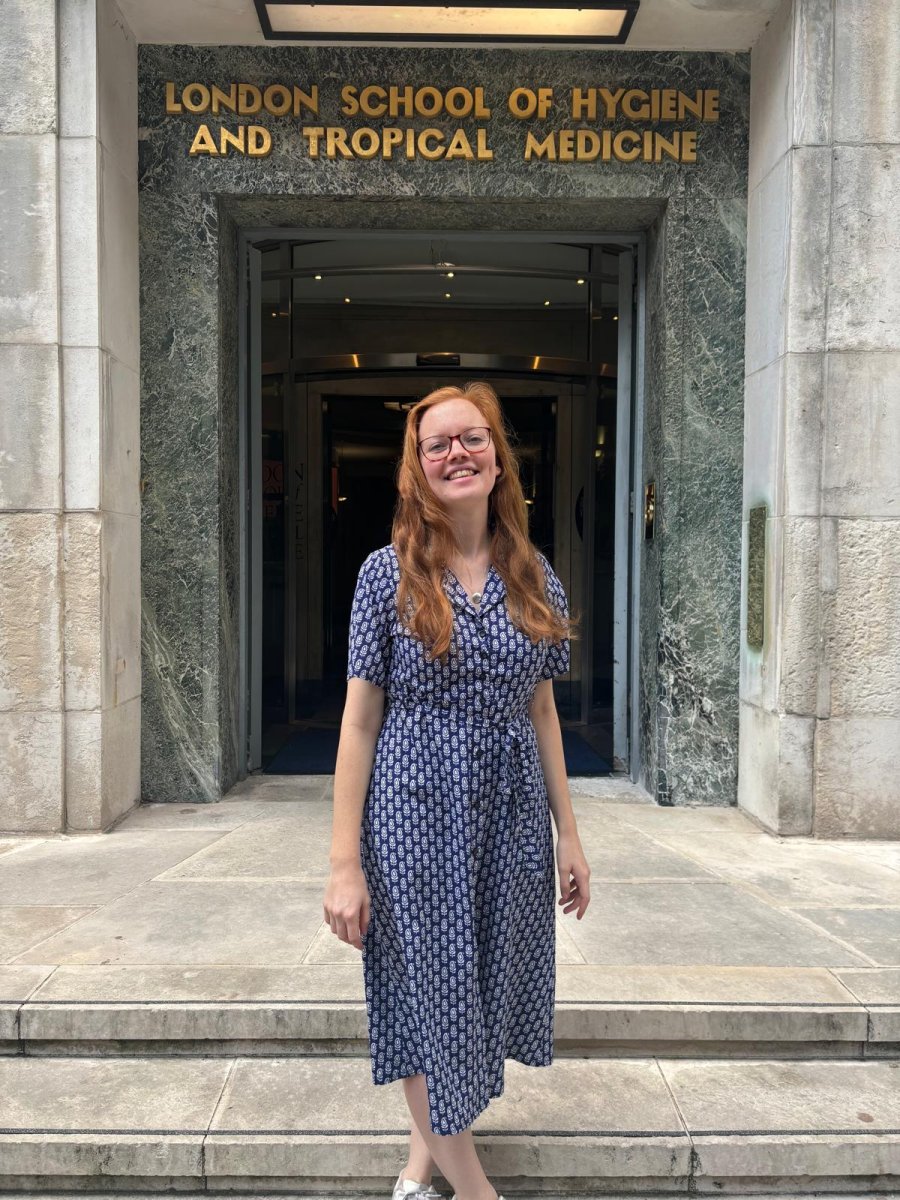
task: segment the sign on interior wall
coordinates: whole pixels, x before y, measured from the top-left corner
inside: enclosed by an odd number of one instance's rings
[[[318,85],[271,84],[265,87],[236,82],[222,87],[192,81],[179,89],[172,81],[165,84],[165,110],[168,115],[214,116],[221,124],[199,120],[187,151],[190,156],[268,156],[278,137],[299,138],[309,159],[453,160],[494,161],[489,127],[498,103],[483,86],[424,87],[343,84],[337,113],[320,113]],[[719,120],[719,90],[577,86],[566,89],[521,86],[504,93],[499,101],[502,113],[529,125],[519,139],[523,161],[582,162],[697,162],[699,125]],[[276,125],[243,121],[261,114],[282,120]],[[368,123],[351,126],[323,123],[343,117]],[[438,119],[461,123],[450,127],[422,125]],[[539,124],[552,120],[554,127],[544,132]],[[572,123],[559,127],[560,112]]]

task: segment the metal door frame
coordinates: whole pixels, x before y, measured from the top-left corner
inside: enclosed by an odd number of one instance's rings
[[[619,264],[618,394],[617,399],[613,682],[614,686],[613,753],[635,782],[640,774],[639,657],[641,538],[638,496],[642,493],[643,415],[643,355],[645,320],[645,236],[640,233],[603,233],[576,231],[514,232],[472,232],[452,230],[341,230],[266,227],[241,230],[239,237],[238,309],[240,494],[245,498],[240,506],[239,671],[239,746],[246,748],[245,772],[257,769],[261,762],[261,621],[253,621],[252,614],[260,611],[262,595],[261,544],[251,531],[261,529],[261,335],[260,306],[249,304],[262,282],[260,242],[351,240],[364,236],[393,241],[428,238],[483,242],[572,242],[623,247]],[[593,535],[593,495],[586,504]],[[591,663],[582,661],[582,687]],[[434,365],[411,369],[434,372]],[[405,373],[398,363],[387,370]],[[582,644],[584,659],[589,651],[585,640]],[[564,372],[570,379],[581,373]]]

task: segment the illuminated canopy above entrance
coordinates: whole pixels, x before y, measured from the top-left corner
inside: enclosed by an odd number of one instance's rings
[[[266,40],[437,45],[450,43],[499,45],[531,43],[578,46],[625,44],[641,0],[582,0],[578,3],[522,2],[518,0],[499,0],[489,5],[447,4],[440,0],[412,3],[407,0],[379,3],[368,0],[353,4],[327,0],[303,4],[290,0],[255,0],[260,26]]]

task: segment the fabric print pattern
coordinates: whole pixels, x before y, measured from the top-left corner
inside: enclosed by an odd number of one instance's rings
[[[385,689],[385,711],[363,813],[360,850],[371,901],[369,925],[363,939],[363,965],[373,1083],[382,1085],[420,1072],[426,1076],[433,1133],[450,1134],[465,1130],[504,1088],[504,1060],[510,1057],[532,1067],[552,1064],[555,993],[555,871],[551,813],[529,706],[538,682],[566,673],[570,665],[569,641],[532,643],[510,620],[505,606],[506,586],[496,568],[490,568],[480,606],[473,605],[455,574],[445,569],[444,588],[454,610],[454,640],[446,665],[428,660],[421,642],[405,630],[395,610],[400,567],[392,544],[370,553],[360,568],[351,612],[347,676],[365,679]],[[568,617],[567,594],[542,553],[549,602]]]

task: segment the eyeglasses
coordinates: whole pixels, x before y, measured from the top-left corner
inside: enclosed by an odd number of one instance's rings
[[[485,450],[492,441],[490,427],[473,427],[451,437],[440,435],[427,438],[417,443],[424,454],[430,461],[439,461],[448,457],[454,441],[459,440],[462,447],[470,453],[479,453]]]

